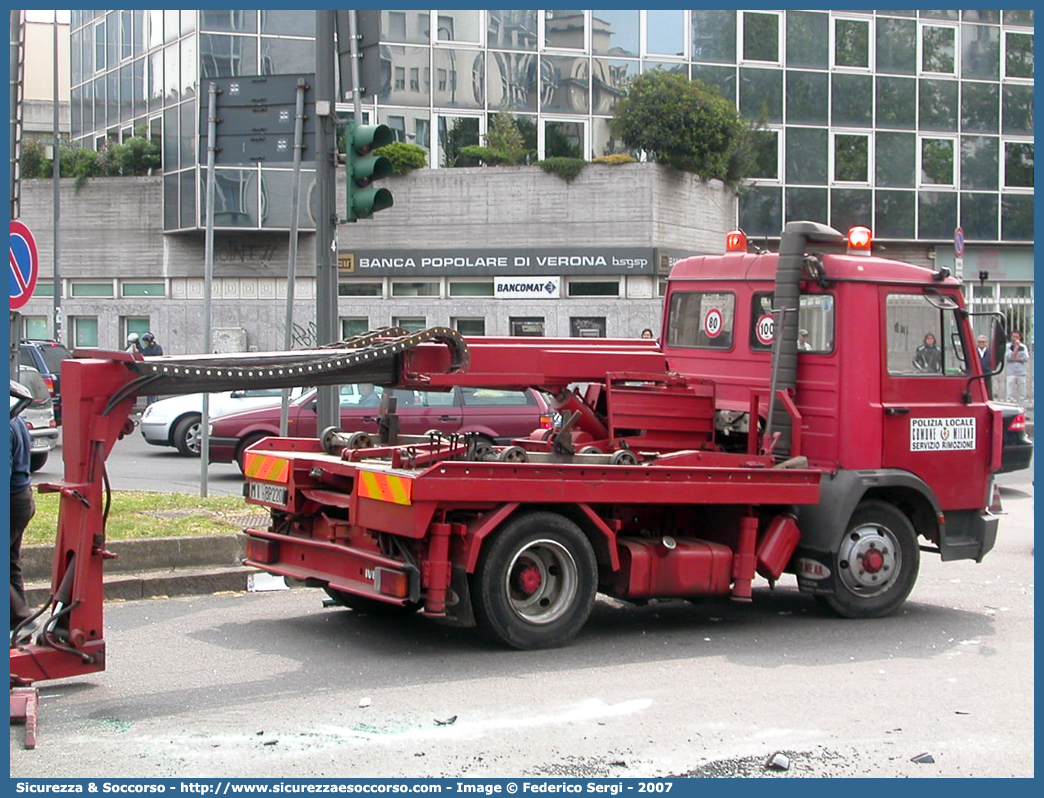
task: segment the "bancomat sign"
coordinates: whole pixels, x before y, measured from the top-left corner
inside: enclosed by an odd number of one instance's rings
[[[504,299],[556,299],[560,297],[560,288],[561,278],[556,276],[539,276],[501,277],[494,277],[494,297]]]

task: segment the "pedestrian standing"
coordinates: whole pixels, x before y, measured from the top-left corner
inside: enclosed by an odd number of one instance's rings
[[[16,415],[10,418],[10,614],[11,630],[33,615],[26,598],[21,563],[22,535],[35,513],[35,505],[31,488],[30,467],[31,440],[27,424],[23,418]],[[12,381],[12,412],[25,407],[19,400],[25,390],[21,385]]]
[[[988,375],[994,370],[992,362],[992,356],[988,346],[988,338],[984,335],[979,335],[977,339],[977,350],[982,368],[982,374]],[[988,399],[993,399],[992,388],[992,378],[988,376],[983,379]]]
[[[1022,341],[1022,337],[1020,331],[1012,331],[1005,353],[1005,367],[1007,371],[1007,401],[1020,405],[1024,404],[1027,394],[1027,363],[1029,359],[1028,349]]]
[[[150,331],[141,335],[141,354],[146,357],[159,356],[163,355],[163,349],[156,341],[154,334]],[[157,397],[149,394],[146,398],[146,406],[150,405],[156,401]]]

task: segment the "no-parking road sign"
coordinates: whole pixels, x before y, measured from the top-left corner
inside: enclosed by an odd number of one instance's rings
[[[29,228],[19,221],[10,221],[10,309],[20,309],[31,298],[36,285],[39,271],[39,260],[36,242]]]

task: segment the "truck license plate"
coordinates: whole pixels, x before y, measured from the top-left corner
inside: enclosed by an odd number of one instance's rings
[[[252,482],[249,485],[249,498],[260,502],[282,506],[286,505],[287,495],[287,487],[272,485],[262,483]]]

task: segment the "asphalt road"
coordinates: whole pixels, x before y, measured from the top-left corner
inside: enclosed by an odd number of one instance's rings
[[[22,729],[11,727],[11,777],[568,776],[572,777],[715,776],[1033,777],[1034,773],[1034,574],[1032,473],[1024,472],[1022,481],[1002,490],[1006,511],[996,548],[981,564],[923,555],[919,582],[900,614],[871,622],[831,618],[785,578],[773,593],[759,582],[753,604],[669,602],[638,607],[600,600],[587,627],[569,647],[550,651],[514,652],[487,644],[471,630],[446,628],[420,616],[389,620],[323,606],[320,592],[307,589],[107,604],[108,671],[42,685],[38,749],[22,750]],[[768,772],[762,763],[777,750],[791,758],[790,771]],[[141,462],[168,462],[166,455],[147,453]],[[921,753],[932,754],[932,765],[910,761]]]

